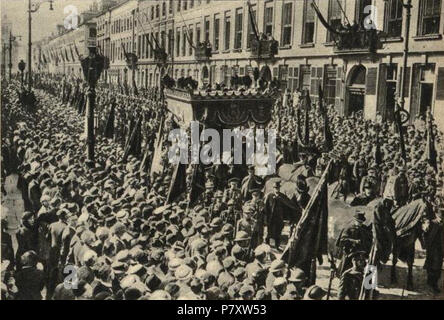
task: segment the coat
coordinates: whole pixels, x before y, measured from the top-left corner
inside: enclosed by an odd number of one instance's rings
[[[265,216],[266,224],[268,227],[268,237],[271,238],[276,239],[280,238],[281,233],[284,226],[284,220],[289,220],[292,222],[298,221],[301,215],[301,211],[299,207],[292,202],[287,196],[280,192],[278,194],[270,193],[266,195],[265,202]]]
[[[16,285],[18,290],[16,298],[18,300],[42,300],[41,292],[43,288],[45,283],[45,279],[44,272],[34,267],[26,267],[17,272],[15,276]]]

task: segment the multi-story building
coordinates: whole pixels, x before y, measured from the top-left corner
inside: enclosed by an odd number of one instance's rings
[[[10,36],[18,36],[13,34],[12,27],[12,23],[6,15],[3,15],[1,19],[1,49],[0,47],[1,53],[1,71],[2,77],[9,72],[9,67],[11,64],[12,72],[17,72],[17,67],[19,60],[19,45],[17,41],[10,41]],[[9,51],[11,46],[11,52]]]
[[[203,84],[229,83],[232,75],[252,75],[256,67],[264,74],[281,81],[281,85],[291,91],[308,89],[314,101],[318,98],[319,84],[323,87],[325,100],[343,115],[362,110],[367,118],[374,118],[378,112],[388,118],[392,117],[396,98],[401,88],[403,69],[403,55],[406,36],[407,9],[403,5],[408,0],[251,0],[251,11],[246,1],[224,0],[127,0],[105,10],[96,18],[99,28],[98,44],[110,59],[110,67],[107,78],[113,82],[128,80],[131,75],[139,86],[155,86],[159,84],[161,65],[156,65],[154,49],[162,46],[168,54],[167,64],[169,73],[176,79],[182,76],[191,76]],[[442,0],[418,0],[412,2],[410,27],[408,31],[408,61],[404,91],[406,99],[405,105],[413,120],[418,116],[424,114],[428,107],[444,121],[444,68],[438,64],[444,59],[444,13]],[[374,52],[366,45],[351,49],[342,48],[337,37],[325,27],[313,8],[312,3],[316,4],[325,20],[334,28],[361,21],[374,26],[387,34],[381,40],[383,46]],[[253,55],[251,40],[255,38],[254,28],[279,42],[278,53],[271,59],[258,61]],[[211,59],[196,59],[196,48],[201,41],[211,43],[212,55]],[[135,53],[138,57],[138,70],[129,71],[123,51]]]
[[[126,60],[126,54],[131,53],[135,50],[135,43],[137,26],[136,17],[136,12],[139,1],[133,0],[125,1],[110,9],[110,52],[109,58],[110,60],[110,68],[108,71],[109,80],[114,83],[118,82],[132,84],[131,79],[136,75],[128,67]]]

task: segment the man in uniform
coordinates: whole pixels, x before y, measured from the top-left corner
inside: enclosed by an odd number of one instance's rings
[[[248,176],[245,177],[242,181],[241,193],[242,193],[243,200],[250,200],[251,198],[251,190],[256,189],[261,189],[263,185],[263,182],[261,178],[255,175],[255,167],[253,166],[249,166],[248,169]]]
[[[357,196],[351,201],[350,206],[365,206],[373,200],[375,199],[375,196],[373,192],[373,188],[371,184],[369,182],[365,182],[364,186],[363,187],[363,193],[362,193]]]
[[[238,186],[241,179],[237,178],[232,178],[228,181],[229,183],[229,188],[224,191],[224,196],[223,194],[222,202],[227,203],[229,200],[233,200],[235,208],[239,210],[242,206],[242,199],[241,201],[242,194],[241,196],[241,191]]]
[[[363,280],[364,273],[364,269],[366,264],[365,256],[365,252],[361,251],[357,251],[350,254],[348,258],[352,261],[352,267],[344,272],[341,276],[338,291],[338,300],[346,300],[347,297],[350,300],[358,300]]]
[[[253,224],[253,228],[252,237],[250,245],[250,250],[252,250],[263,242],[264,231],[265,219],[264,213],[265,205],[264,201],[260,197],[262,192],[258,189],[252,189],[251,192],[252,199],[246,203],[245,207],[250,207],[252,216]]]
[[[340,275],[349,268],[351,267],[351,263],[350,254],[360,251],[365,251],[368,255],[372,243],[372,239],[371,230],[364,223],[366,219],[365,217],[365,213],[361,211],[357,211],[354,216],[354,218],[350,225],[344,228],[341,232],[336,243],[336,247],[339,249],[341,262],[338,268]]]
[[[376,165],[372,165],[368,170],[368,175],[362,178],[360,189],[361,193],[364,191],[364,185],[368,184],[369,182],[372,187],[373,191],[374,192],[372,193],[376,195],[379,194],[380,190],[380,183],[379,178],[377,174],[377,167]]]

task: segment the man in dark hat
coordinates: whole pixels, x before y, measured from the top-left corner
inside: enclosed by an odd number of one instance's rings
[[[242,181],[241,193],[244,201],[246,200],[250,200],[251,198],[251,190],[256,189],[262,189],[263,185],[263,180],[259,177],[255,175],[255,167],[253,166],[249,166],[248,169],[248,174]]]
[[[297,178],[296,187],[297,194],[296,195],[296,199],[300,207],[303,209],[306,207],[311,198],[308,192],[309,188],[306,181],[306,177],[304,175],[300,174]]]
[[[360,211],[356,211],[354,215],[353,220],[350,224],[341,231],[335,246],[339,249],[340,260],[341,259],[338,269],[340,275],[346,270],[351,267],[351,261],[349,256],[353,253],[359,251],[363,251],[369,253],[372,242],[372,236],[370,228],[364,224],[366,220],[364,212]]]
[[[293,223],[298,221],[301,215],[301,208],[290,200],[286,195],[280,192],[280,181],[274,182],[272,192],[268,193],[265,198],[265,213],[267,229],[267,236],[266,240],[269,245],[270,239],[274,239],[276,248],[279,249],[282,230],[284,226],[284,219],[289,219]]]

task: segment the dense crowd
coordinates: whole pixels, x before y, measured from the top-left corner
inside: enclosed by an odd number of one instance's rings
[[[229,176],[221,183],[210,169],[206,171],[203,191],[192,207],[184,194],[176,201],[167,203],[174,168],[168,166],[160,173],[152,175],[143,163],[146,149],[152,162],[159,126],[168,115],[157,90],[131,97],[104,87],[98,89],[96,129],[100,133],[104,132],[114,107],[116,126],[112,138],[99,134],[96,139],[96,161],[92,164],[85,156],[84,120],[86,86],[80,83],[42,76],[40,82],[36,83],[39,109],[31,114],[18,103],[16,85],[5,86],[2,96],[8,118],[7,125],[10,129],[2,140],[2,182],[10,173],[19,172],[17,185],[24,202],[25,212],[18,217],[2,215],[2,299],[115,299],[119,300],[228,299],[316,300],[324,298],[328,292],[313,283],[304,268],[289,267],[280,257],[280,237],[284,223],[282,213],[286,210],[302,211],[310,200],[306,178],[321,175],[330,159],[338,163],[336,197],[352,196],[351,205],[365,205],[378,197],[393,199],[398,208],[424,195],[436,214],[442,198],[437,192],[442,182],[441,169],[436,170],[423,158],[427,131],[426,123],[409,126],[406,141],[408,157],[404,161],[399,152],[397,134],[390,124],[364,120],[362,116],[341,117],[330,107],[328,113],[335,148],[316,157],[299,154],[296,147],[298,122],[291,102],[281,104],[270,126],[280,129],[280,145],[286,163],[301,164],[307,169],[298,177],[296,197],[291,200],[279,192],[279,183],[274,183],[271,195],[264,195],[264,181],[250,170],[246,177]],[[143,115],[142,153],[124,158],[127,141],[135,122]],[[311,126],[310,141],[319,146],[323,143],[323,124],[316,103],[309,112]],[[347,251],[349,269],[361,273],[367,256],[361,250]],[[346,279],[342,278],[338,298],[357,298]],[[437,146],[443,142],[435,127]],[[375,156],[375,148],[378,143],[382,157]],[[362,213],[357,212],[354,219],[362,222]]]

